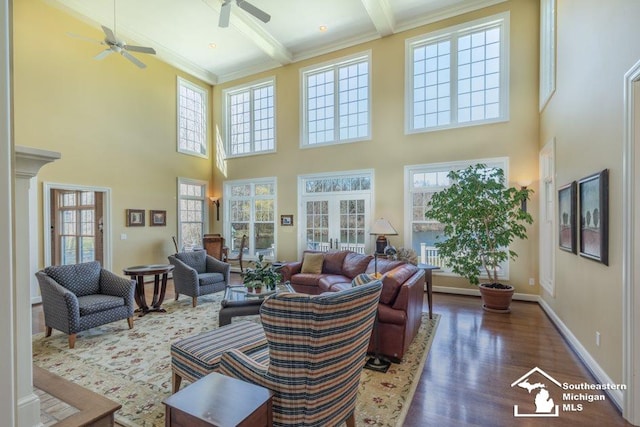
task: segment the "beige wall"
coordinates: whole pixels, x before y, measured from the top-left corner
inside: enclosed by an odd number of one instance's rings
[[[622,150],[623,128],[623,76],[640,58],[640,46],[637,42],[640,3],[634,0],[616,0],[612,2],[603,2],[596,0],[564,0],[557,3],[557,89],[541,117],[541,144],[556,137],[556,170],[558,187],[606,168],[610,169],[609,207],[610,211],[609,262],[608,266],[556,249],[555,296],[542,293],[544,299],[609,376],[615,381],[622,381],[622,232]],[[596,331],[601,332],[601,346],[596,346]]]
[[[103,39],[102,32],[77,20],[39,0],[14,0],[14,64],[15,144],[62,152],[62,159],[44,169],[39,176],[39,203],[42,203],[42,181],[111,188],[112,192],[112,229],[108,230],[113,240],[113,270],[118,274],[127,266],[145,263],[167,263],[167,255],[174,252],[170,237],[176,234],[176,184],[178,176],[207,181],[211,181],[211,160],[176,153],[176,75],[182,76],[211,90],[210,86],[196,80],[148,55],[137,55],[149,66],[143,71],[119,55],[113,55],[102,61],[91,59],[104,48],[66,35],[70,32],[96,39]],[[146,209],[152,209],[167,210],[167,227],[125,227],[125,212],[127,208]],[[127,233],[127,240],[120,240],[120,233]],[[39,225],[42,245],[42,216]]]
[[[373,217],[387,217],[401,235],[390,240],[396,247],[403,246],[404,215],[403,174],[405,165],[505,156],[509,157],[511,185],[524,178],[534,180],[533,188],[537,190],[538,114],[537,108],[538,74],[538,2],[534,0],[517,0],[368,43],[214,87],[214,124],[222,130],[222,111],[221,94],[224,89],[269,76],[276,77],[277,153],[228,160],[228,176],[217,171],[214,180],[216,191],[220,193],[224,179],[243,179],[276,176],[278,180],[278,214],[295,213],[294,227],[278,227],[278,258],[288,260],[297,259],[297,176],[303,174],[373,168],[375,172],[375,203]],[[404,135],[404,69],[405,39],[503,11],[510,11],[511,31],[510,122],[409,135]],[[367,50],[372,52],[372,108],[373,138],[369,141],[300,150],[299,145],[299,71],[303,67]],[[527,285],[529,277],[537,278],[537,227],[530,228],[529,240],[514,245],[520,256],[511,266],[511,282],[521,293],[537,293],[539,288]],[[439,277],[434,284],[466,286],[463,281]]]

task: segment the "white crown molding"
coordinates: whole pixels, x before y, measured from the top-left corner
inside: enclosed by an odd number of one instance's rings
[[[448,8],[443,9],[435,13],[402,22],[396,26],[396,32],[405,31],[463,14],[471,12],[491,6],[505,2],[507,0],[470,0],[458,5]]]
[[[395,33],[395,18],[392,10],[389,4],[388,0],[361,0],[363,5],[367,12],[378,33],[382,37]]]

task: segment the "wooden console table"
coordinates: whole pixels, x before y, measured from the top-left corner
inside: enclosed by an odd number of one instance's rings
[[[133,276],[137,278],[137,282],[135,294],[135,300],[139,308],[135,310],[140,312],[140,318],[150,312],[166,312],[161,306],[165,296],[168,273],[172,271],[175,267],[170,264],[158,264],[154,265],[143,265],[130,267],[123,269],[124,275]],[[151,307],[147,306],[145,294],[144,281],[144,275],[154,275],[154,292]],[[161,288],[160,285],[160,275],[162,277]]]
[[[432,319],[432,274],[433,270],[437,270],[441,268],[434,265],[419,263],[417,267],[425,272],[425,291],[427,292],[428,302],[429,315],[429,319]]]
[[[170,427],[188,426],[193,427],[230,427],[234,426],[245,427],[272,427],[272,392],[263,387],[219,374],[214,372],[204,377],[169,397],[162,402],[166,405],[165,426]]]

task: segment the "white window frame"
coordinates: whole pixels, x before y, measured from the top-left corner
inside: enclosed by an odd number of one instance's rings
[[[276,152],[276,124],[277,120],[276,101],[276,81],[274,76],[268,78],[259,80],[243,85],[230,88],[223,91],[224,130],[226,144],[225,145],[226,157],[229,158],[249,156]],[[254,132],[255,126],[255,117],[254,90],[271,86],[273,91],[273,126],[272,130],[273,134],[273,149],[265,150],[256,151],[255,146]],[[251,150],[246,153],[233,154],[232,143],[231,109],[230,97],[243,92],[250,92],[250,124],[251,128],[250,132],[251,136],[250,140]]]
[[[412,226],[414,222],[413,217],[413,194],[415,191],[412,184],[412,178],[414,174],[419,173],[447,172],[451,170],[460,170],[475,164],[481,163],[491,167],[501,168],[504,172],[505,182],[506,186],[509,181],[509,161],[508,157],[498,157],[494,158],[474,159],[462,161],[425,164],[411,165],[405,166],[404,171],[404,191],[405,195],[404,206],[404,241],[406,247],[413,248]],[[509,280],[509,260],[503,263],[498,275],[499,279]],[[435,273],[455,277],[461,277],[455,274],[448,269],[443,268]],[[416,251],[421,263],[425,263],[425,260],[420,259],[421,255],[420,251]],[[434,185],[433,190],[435,191],[444,189],[445,187],[435,187]],[[483,272],[479,276],[486,278],[487,274]],[[428,222],[425,218],[424,222]]]
[[[192,179],[188,178],[178,177],[177,182],[177,219],[176,217],[177,225],[177,234],[179,247],[178,250],[184,250],[183,246],[181,212],[181,200],[197,200],[202,202],[202,231],[203,235],[207,232],[209,223],[208,216],[209,209],[207,204],[208,198],[208,182],[206,181]],[[180,186],[183,184],[201,186],[203,190],[201,197],[193,196],[185,196],[181,195]],[[198,242],[193,242],[193,247],[197,248],[202,246],[202,235]]]
[[[208,136],[209,120],[209,111],[208,102],[209,94],[208,90],[189,81],[178,76],[177,78],[176,107],[176,133],[177,151],[180,153],[209,159],[209,140]],[[181,128],[182,106],[180,93],[182,86],[198,94],[202,97],[203,110],[201,119],[203,129],[200,130],[203,136],[203,142],[193,141],[192,142],[199,144],[204,152],[193,150],[187,148],[181,147]]]
[[[539,111],[542,111],[554,93],[556,88],[556,0],[540,0],[540,66],[539,99]]]
[[[555,138],[546,143],[540,152],[539,157],[540,195],[540,209],[539,216],[540,220],[539,233],[539,240],[540,244],[539,251],[539,282],[542,288],[552,296],[555,296],[555,263],[556,259],[555,252],[557,238],[556,201],[557,194],[555,184]]]
[[[405,40],[405,134],[428,132],[463,127],[474,126],[509,121],[509,78],[510,12],[505,12]],[[458,122],[458,55],[457,42],[459,38],[479,30],[495,26],[499,26],[501,37],[500,45],[499,108],[498,118]],[[450,124],[417,128],[413,126],[414,112],[414,48],[446,40],[451,41],[450,58],[450,88],[449,92],[450,102]]]
[[[253,260],[257,259],[255,244],[255,206],[254,201],[259,200],[272,199],[274,208],[274,217],[273,221],[274,227],[274,247],[273,256],[265,256],[266,260],[273,261],[277,259],[278,214],[277,199],[278,193],[277,177],[265,177],[261,178],[225,181],[223,184],[223,204],[224,214],[223,233],[228,243],[231,242],[231,217],[230,208],[232,200],[251,200],[251,210],[249,224],[249,232],[247,236],[247,244],[248,252],[243,258],[243,260]],[[235,197],[231,195],[231,187],[235,185],[248,185],[252,185],[252,189],[257,184],[272,184],[274,187],[274,194],[256,196],[254,192],[249,196]],[[259,223],[266,223],[263,220]]]
[[[372,136],[371,118],[372,116],[372,54],[371,49],[367,51],[307,67],[300,70],[300,86],[301,105],[300,115],[301,121],[300,148],[312,148],[338,144],[355,142],[360,141],[371,140]],[[339,80],[337,76],[339,68],[363,62],[366,62],[368,67],[367,72],[367,128],[366,135],[358,137],[340,139],[340,133],[339,88]],[[317,143],[309,143],[308,114],[308,106],[309,102],[307,94],[307,86],[308,76],[330,70],[334,70],[334,139],[328,141]]]

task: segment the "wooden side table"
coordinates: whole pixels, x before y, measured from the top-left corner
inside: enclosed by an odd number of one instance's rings
[[[135,300],[139,308],[135,311],[140,312],[139,318],[150,312],[167,312],[161,307],[165,296],[168,273],[172,271],[176,267],[170,264],[158,264],[156,265],[144,265],[128,267],[123,270],[125,275],[136,277],[137,283],[135,293]],[[144,281],[144,275],[154,275],[154,291],[151,308],[147,304],[145,294]],[[160,285],[160,275],[162,277],[161,288]]]
[[[203,427],[207,426],[228,427],[236,426],[243,427],[272,427],[272,392],[263,387],[216,373],[211,373],[169,397],[162,402],[166,405],[165,422],[165,427]]]
[[[432,271],[440,269],[440,267],[433,265],[420,263],[416,266],[420,269],[424,270],[425,274],[425,291],[427,292],[428,302],[429,315],[429,319],[432,319]]]

